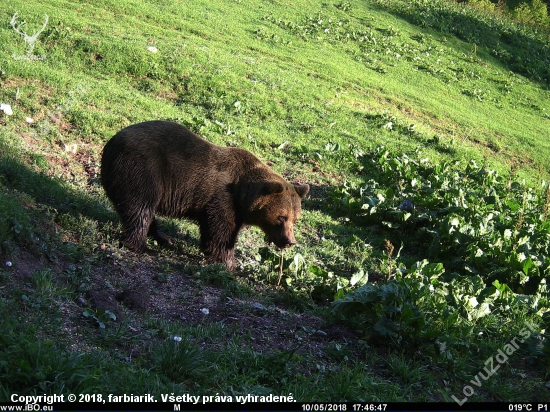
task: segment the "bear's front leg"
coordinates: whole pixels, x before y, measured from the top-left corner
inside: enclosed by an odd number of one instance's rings
[[[203,252],[209,263],[225,263],[228,271],[233,271],[236,266],[236,260],[234,254],[234,249],[229,249],[211,252],[208,251],[208,249],[203,249]],[[209,247],[205,246],[207,248]]]
[[[232,271],[236,266],[236,261],[234,251],[238,235],[243,224],[235,221],[235,213],[230,210],[221,210],[214,207],[205,213],[199,221],[201,241],[200,242],[201,250],[209,262],[216,263],[225,263],[228,271]]]

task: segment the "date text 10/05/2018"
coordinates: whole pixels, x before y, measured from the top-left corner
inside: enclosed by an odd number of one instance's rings
[[[385,412],[388,404],[382,403],[362,403],[352,404],[340,403],[303,403],[302,406],[302,410],[306,412],[352,412]]]

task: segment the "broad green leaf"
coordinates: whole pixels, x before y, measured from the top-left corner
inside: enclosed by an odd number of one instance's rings
[[[402,226],[398,223],[385,221],[382,221],[382,224],[390,228],[398,228]]]
[[[341,298],[332,302],[332,310],[337,313],[340,313],[344,315],[357,315],[366,311],[367,305],[380,301],[379,293],[379,289],[377,285],[367,283],[363,286]]]
[[[514,200],[507,200],[505,203],[511,210],[512,213],[516,212],[521,208],[521,204],[517,202]]]
[[[365,202],[365,203],[372,207],[377,205],[381,202],[380,201],[378,198],[372,197],[366,197],[363,199]]]
[[[492,283],[500,293],[512,293],[512,290],[506,284],[502,284],[497,280],[496,280]]]
[[[430,263],[428,264],[422,268],[422,273],[431,280],[437,278],[446,271],[442,263]]]
[[[104,314],[108,315],[108,316],[111,320],[116,321],[116,315],[110,311],[108,310],[104,312],[106,313]]]
[[[401,310],[401,321],[408,323],[409,323],[415,318],[415,314],[412,307],[410,305],[405,305],[403,308],[402,312]]]
[[[339,301],[345,297],[345,293],[343,289],[338,289],[334,296],[334,300],[337,301]]]
[[[488,303],[485,302],[480,304],[472,310],[468,310],[468,319],[471,320],[476,320],[487,315],[491,313],[490,307]]]
[[[529,276],[532,268],[536,266],[535,265],[530,257],[522,261],[521,263],[522,269],[525,274]]]
[[[374,326],[374,330],[383,336],[390,336],[395,334],[399,329],[398,325],[394,322],[384,317],[379,320],[379,322]]]
[[[350,282],[351,286],[355,286],[356,285],[361,286],[365,284],[368,280],[368,272],[363,272],[365,271],[361,270],[360,271],[356,273],[351,277]]]

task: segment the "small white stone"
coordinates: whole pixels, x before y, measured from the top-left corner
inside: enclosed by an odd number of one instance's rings
[[[8,104],[0,104],[0,110],[5,111],[3,112],[7,115],[12,115],[13,113],[11,106]]]
[[[148,45],[147,50],[153,53],[155,53],[159,50],[154,46],[149,46]]]
[[[206,308],[202,308],[201,311],[204,315],[208,315],[209,313],[209,309]]]
[[[68,152],[75,154],[77,152],[78,148],[77,144],[65,144],[64,147],[65,151]]]
[[[26,117],[25,121],[28,123],[33,123],[34,120],[32,118],[28,117]]]

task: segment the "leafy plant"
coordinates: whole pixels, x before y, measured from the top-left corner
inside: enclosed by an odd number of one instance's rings
[[[111,321],[116,321],[116,315],[110,311],[99,307],[95,310],[91,309],[87,309],[81,314],[86,318],[93,320],[96,324],[96,325],[102,329],[105,329],[108,322]]]
[[[524,182],[520,182],[501,177],[498,173],[472,161],[462,170],[453,161],[434,164],[417,152],[414,157],[394,154],[381,147],[373,154],[374,177],[358,187],[343,186],[332,194],[348,208],[351,217],[361,224],[375,224],[399,232],[401,237],[415,239],[414,245],[409,245],[410,253],[418,254],[419,249],[425,251],[424,258],[441,260],[452,276],[479,275],[489,285],[495,280],[507,284],[518,293],[536,294],[542,279],[549,275],[550,221],[548,217],[548,182],[542,180],[538,189],[530,187]]]
[[[288,253],[282,256],[280,253],[276,253],[270,248],[264,247],[259,250],[258,259],[266,266],[266,270],[275,283],[284,285],[291,291],[299,296],[305,297],[309,299],[322,300],[331,299],[337,289],[338,279],[333,273],[327,271],[321,267],[307,261],[302,254],[296,253],[288,257]]]
[[[333,303],[333,311],[338,314],[357,319],[361,324],[372,317],[374,322],[374,331],[378,334],[393,339],[396,344],[401,344],[405,341],[416,341],[435,338],[442,335],[451,324],[457,325],[458,311],[449,310],[447,300],[449,293],[449,285],[439,279],[444,271],[442,264],[433,264],[423,261],[413,266],[410,271],[406,271],[402,268],[391,281],[385,284],[376,284],[368,283]],[[431,313],[444,314],[437,317],[430,316]]]

